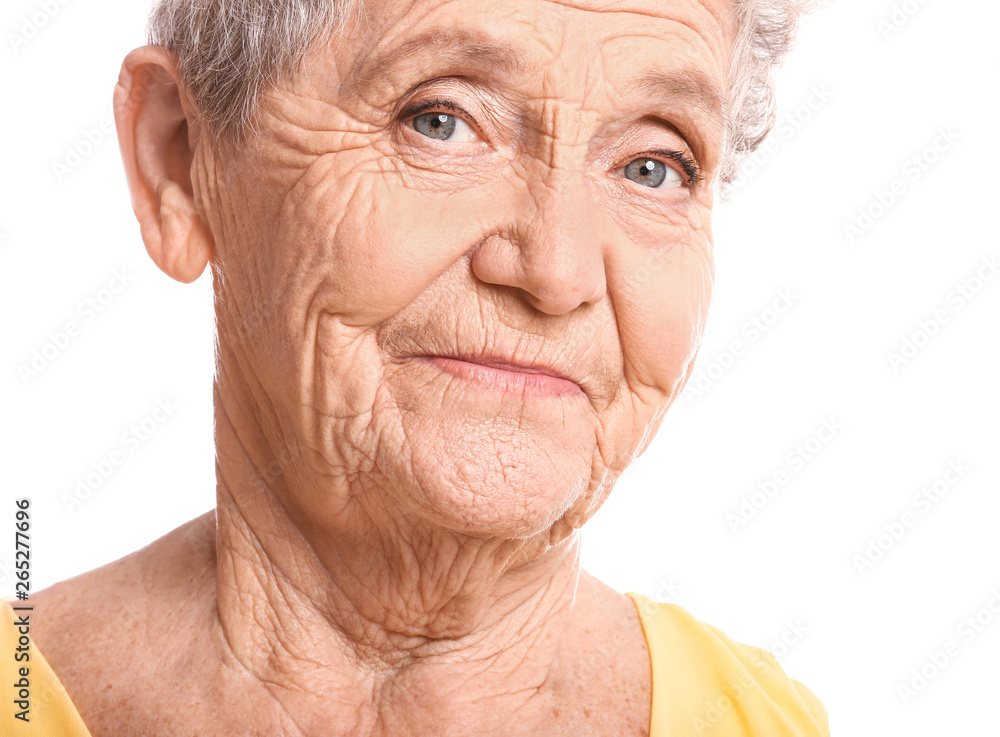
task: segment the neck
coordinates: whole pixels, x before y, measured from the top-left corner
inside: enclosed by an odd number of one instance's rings
[[[386,733],[418,733],[421,724],[462,732],[461,724],[475,719],[475,729],[484,729],[484,711],[503,724],[516,709],[524,713],[549,702],[568,672],[568,654],[574,651],[570,629],[582,614],[574,611],[580,579],[579,538],[575,533],[555,542],[546,534],[523,540],[494,539],[436,527],[412,513],[379,514],[377,500],[395,497],[371,479],[348,475],[307,477],[288,468],[308,468],[292,450],[275,446],[279,434],[266,432],[268,418],[251,402],[251,392],[233,391],[225,371],[220,371],[215,394],[218,492],[216,549],[218,614],[228,648],[246,671],[278,697],[287,713],[309,714],[308,702],[315,700],[318,732],[329,727],[330,703],[344,704],[344,714],[353,714],[351,729],[383,728]],[[307,514],[300,501],[317,498],[317,492],[337,513]]]

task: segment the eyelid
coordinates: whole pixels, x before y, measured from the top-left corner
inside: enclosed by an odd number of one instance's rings
[[[637,158],[647,156],[661,159],[665,165],[681,174],[684,188],[692,189],[704,180],[701,168],[693,157],[679,150],[671,149],[651,149],[634,154],[621,168]],[[427,112],[432,112],[436,109],[443,109],[462,118],[473,130],[483,143],[487,140],[475,118],[455,102],[447,98],[436,97],[405,105],[399,114],[401,120],[405,122]],[[428,80],[429,83],[436,80]]]
[[[434,112],[436,108],[443,108],[452,114],[462,118],[473,130],[481,141],[486,142],[478,124],[473,116],[451,100],[444,98],[435,98],[411,104],[404,107],[400,114],[401,120],[405,122],[425,113]]]
[[[662,159],[665,165],[679,172],[683,178],[685,187],[692,188],[698,185],[704,178],[701,169],[694,158],[679,150],[659,149],[653,149],[634,154],[624,166],[638,158],[649,157]]]

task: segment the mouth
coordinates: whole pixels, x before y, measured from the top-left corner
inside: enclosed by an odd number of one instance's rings
[[[514,392],[538,396],[550,396],[583,395],[583,390],[580,384],[554,368],[537,364],[527,364],[485,355],[418,355],[413,358],[432,365],[454,376],[474,382],[489,391]]]

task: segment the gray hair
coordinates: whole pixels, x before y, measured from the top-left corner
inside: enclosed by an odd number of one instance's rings
[[[315,44],[340,32],[349,20],[359,21],[364,9],[362,0],[157,0],[150,16],[147,31],[148,43],[164,47],[177,55],[180,74],[193,95],[208,130],[222,141],[239,142],[254,125],[259,96],[295,72]],[[725,136],[718,180],[724,188],[736,178],[741,162],[765,139],[775,123],[776,107],[772,70],[783,61],[791,47],[800,18],[817,4],[817,0],[733,0],[737,29],[726,86]]]

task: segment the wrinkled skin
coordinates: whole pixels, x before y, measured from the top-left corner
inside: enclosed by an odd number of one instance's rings
[[[367,20],[309,56],[301,73],[264,97],[257,133],[235,150],[213,141],[196,118],[196,107],[167,52],[146,46],[127,57],[116,97],[120,141],[134,205],[150,255],[169,276],[191,282],[209,263],[217,274],[218,372],[215,391],[219,508],[133,556],[91,575],[86,587],[130,603],[145,639],[163,642],[156,660],[143,659],[127,707],[114,708],[82,675],[97,668],[54,631],[39,635],[95,734],[162,733],[319,735],[648,734],[649,660],[632,603],[580,571],[578,530],[604,502],[618,476],[646,447],[689,375],[705,322],[713,276],[710,215],[721,146],[721,114],[707,98],[634,87],[647,71],[693,72],[722,90],[732,33],[726,0],[553,1],[547,0],[417,0],[369,3]],[[415,357],[479,352],[544,364],[576,380],[558,394],[489,389]],[[696,162],[704,179],[695,182],[670,158],[666,186],[651,188],[626,177],[624,167],[653,150],[678,150]],[[407,109],[430,100],[448,101],[429,110],[461,119],[451,140],[421,134]],[[490,67],[486,50],[462,56],[460,35],[484,34],[516,48],[520,64]],[[580,642],[614,642],[620,655],[584,680]],[[386,55],[431,29],[443,35],[386,64]],[[53,620],[77,590],[49,593]]]

